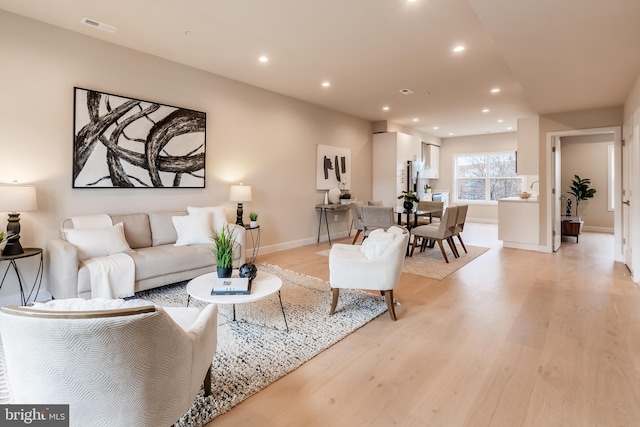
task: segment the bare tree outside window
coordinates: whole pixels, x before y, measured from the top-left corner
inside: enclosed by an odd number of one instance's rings
[[[516,196],[522,189],[522,179],[516,175],[516,159],[515,152],[506,152],[502,153],[464,154],[455,156],[455,176],[458,200],[469,201],[496,201],[502,198]]]

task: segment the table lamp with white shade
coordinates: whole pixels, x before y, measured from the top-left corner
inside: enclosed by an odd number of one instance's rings
[[[9,235],[6,245],[2,252],[3,256],[21,255],[24,251],[19,241],[20,237],[20,212],[25,212],[37,210],[36,187],[34,186],[12,184],[14,185],[0,185],[0,212],[8,212],[7,234]]]
[[[230,191],[230,201],[237,202],[237,211],[236,224],[244,227],[242,216],[243,218],[243,203],[251,201],[252,197],[251,186],[245,186],[240,183],[240,185],[232,185]]]

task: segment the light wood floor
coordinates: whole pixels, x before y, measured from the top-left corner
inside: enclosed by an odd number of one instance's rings
[[[488,252],[441,282],[405,273],[395,293],[401,305],[397,307],[398,321],[394,322],[385,313],[307,363],[208,424],[212,426],[506,426],[640,426],[640,289],[632,283],[625,265],[613,262],[613,234],[584,233],[579,244],[564,242],[559,253],[551,254],[501,248],[495,225],[467,223],[464,234],[466,244],[492,247]],[[259,256],[257,262],[266,262],[328,280],[328,259],[314,253],[330,247],[325,243]]]

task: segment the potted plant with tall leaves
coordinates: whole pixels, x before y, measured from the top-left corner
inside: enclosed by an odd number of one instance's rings
[[[216,261],[217,271],[218,278],[230,278],[232,273],[233,257],[233,250],[235,242],[235,229],[232,230],[228,225],[224,225],[218,232],[214,232],[212,238],[211,238],[214,243],[212,254]]]
[[[414,203],[420,202],[419,201],[419,197],[418,199],[417,193],[412,190],[407,190],[409,191],[402,191],[402,193],[396,198],[399,199],[404,199],[403,204],[404,209],[407,211],[412,211],[413,209]]]
[[[578,209],[580,201],[585,201],[594,197],[596,190],[595,188],[591,188],[591,182],[589,178],[584,178],[584,179],[577,175],[574,175],[574,178],[571,183],[570,190],[568,194],[572,195],[575,199],[575,216],[577,216],[580,222],[580,228],[579,232],[581,233],[584,222],[580,217]]]
[[[580,201],[585,201],[594,197],[595,192],[596,194],[596,189],[590,188],[591,182],[589,178],[581,179],[578,175],[574,175],[574,179],[572,181],[568,194],[574,196],[576,203],[575,211],[575,216],[579,216],[578,208]]]

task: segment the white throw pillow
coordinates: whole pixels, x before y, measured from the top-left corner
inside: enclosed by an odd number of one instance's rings
[[[203,214],[210,215],[211,226],[214,231],[219,232],[227,223],[226,216],[226,212],[224,206],[216,206],[214,207],[187,207],[188,215],[201,215]]]
[[[66,240],[78,248],[78,256],[80,260],[95,257],[105,256],[129,251],[131,250],[125,238],[123,223],[119,223],[109,227],[89,228],[76,229],[62,228],[62,234]]]
[[[173,216],[172,220],[177,233],[177,240],[174,246],[182,246],[194,244],[211,244],[211,228],[209,219],[209,215],[203,214],[199,215]]]
[[[395,237],[395,233],[388,233],[381,229],[377,229],[372,231],[369,235],[363,242],[361,246],[361,251],[369,259],[377,257],[383,254],[386,249],[391,245]]]

